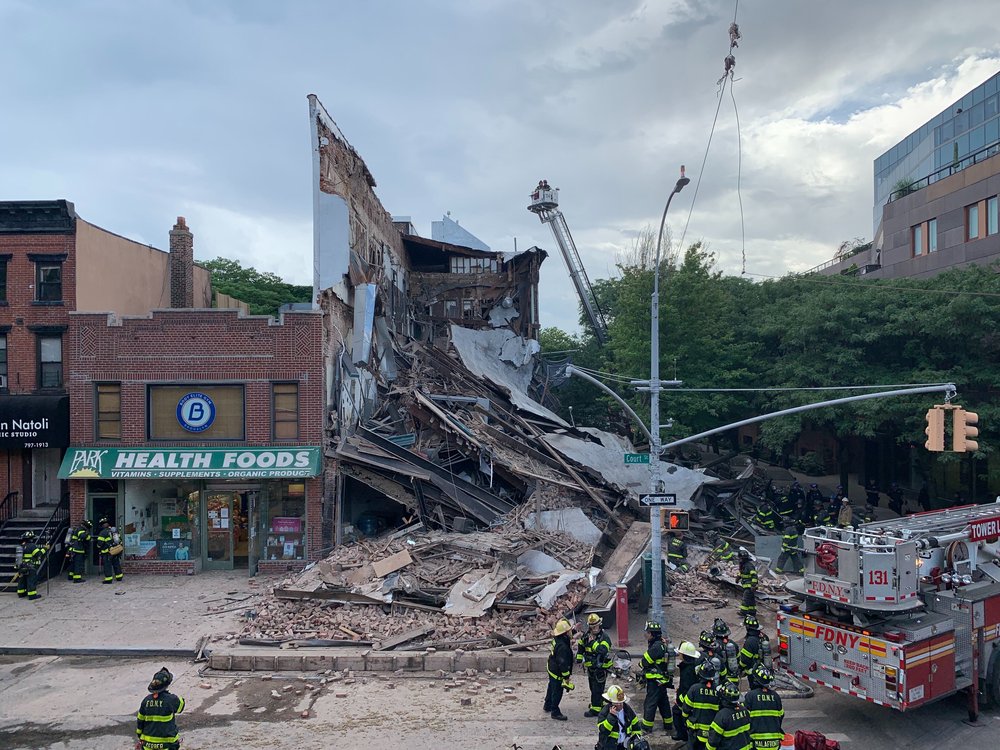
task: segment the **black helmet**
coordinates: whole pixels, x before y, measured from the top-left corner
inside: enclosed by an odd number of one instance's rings
[[[720,535],[717,529],[712,529],[707,532],[707,538],[713,542],[719,539]]]
[[[707,630],[702,630],[699,636],[699,647],[702,649],[709,649],[714,647],[715,641],[711,632]]]
[[[98,523],[99,527],[109,526],[111,525],[109,520],[106,518],[101,518]]]
[[[654,621],[647,621],[644,628],[647,633],[661,633],[662,629],[660,624]]]
[[[768,687],[774,682],[774,674],[771,669],[763,665],[758,665],[753,672],[753,676],[758,685],[764,687]]]
[[[738,557],[741,559],[749,559],[750,555],[749,551],[744,547],[740,546],[738,550]]]
[[[761,628],[759,622],[755,616],[751,615],[747,615],[744,619],[743,624],[745,629],[749,631],[757,631]]]
[[[739,688],[734,684],[730,682],[726,682],[717,687],[716,694],[720,701],[721,705],[730,707],[734,706],[739,702],[740,696]]]
[[[638,734],[640,735],[632,735],[628,742],[628,750],[650,750],[650,746],[644,735]]]
[[[716,668],[716,663],[714,659],[710,659],[700,663],[696,666],[694,671],[696,679],[707,681],[711,681],[716,679],[718,675],[718,671]]]
[[[173,676],[166,667],[162,667],[153,677],[147,689],[151,692],[156,692],[164,690],[172,683]]]
[[[88,529],[92,529],[93,527],[93,523],[88,519],[84,519],[81,524],[81,526]]]
[[[717,638],[724,637],[729,637],[731,630],[726,622],[720,618],[715,618],[712,628],[712,632]]]
[[[34,540],[35,536],[34,532],[30,530],[26,530],[21,536],[21,542],[28,542]]]

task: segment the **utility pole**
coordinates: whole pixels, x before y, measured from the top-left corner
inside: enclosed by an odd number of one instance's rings
[[[650,492],[654,494],[662,492],[662,480],[660,472],[661,440],[660,429],[659,396],[661,385],[659,374],[659,287],[661,246],[667,212],[674,195],[680,192],[690,181],[684,174],[684,166],[681,166],[681,174],[667,200],[662,216],[657,238],[651,310],[651,360],[650,383],[651,422]],[[661,510],[660,506],[650,505],[651,546],[651,591],[649,619],[664,626],[662,592],[662,531]]]

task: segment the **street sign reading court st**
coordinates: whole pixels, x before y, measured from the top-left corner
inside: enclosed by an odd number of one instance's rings
[[[641,496],[639,501],[641,506],[676,506],[677,502],[676,494],[652,494]]]
[[[633,464],[650,464],[650,454],[630,453],[624,453],[624,464],[628,465]]]

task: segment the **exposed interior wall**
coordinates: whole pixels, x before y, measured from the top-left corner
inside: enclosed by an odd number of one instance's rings
[[[76,241],[77,260],[76,267],[76,310],[88,312],[114,312],[120,315],[139,315],[170,306],[169,253],[128,239],[78,219]],[[194,306],[198,308],[211,308],[211,278],[208,270],[196,265],[194,269]]]

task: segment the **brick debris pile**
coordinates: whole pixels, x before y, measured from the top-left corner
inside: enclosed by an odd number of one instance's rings
[[[423,530],[420,524],[385,537],[341,545],[323,560],[278,585],[251,612],[239,637],[245,641],[347,641],[379,647],[391,642],[409,647],[477,649],[530,644],[547,640],[554,618],[573,614],[589,589],[587,578],[595,550],[563,532],[523,528],[516,517],[492,530],[465,534]]]

